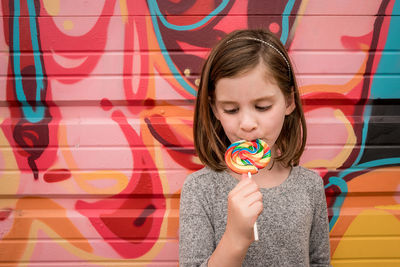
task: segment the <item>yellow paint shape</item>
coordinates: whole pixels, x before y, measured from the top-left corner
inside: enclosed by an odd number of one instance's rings
[[[397,258],[400,254],[400,221],[393,215],[385,211],[373,210],[364,210],[355,218],[346,231],[337,247],[333,256],[334,259],[359,259],[382,258]],[[379,236],[366,236],[364,235],[369,232],[379,233]]]
[[[121,14],[122,21],[125,23],[129,22],[128,21],[128,13],[126,0],[120,0],[119,2]]]
[[[60,1],[58,0],[43,0],[44,6],[45,9],[48,14],[52,16],[57,16],[59,14],[60,8]]]
[[[375,192],[376,194],[366,197],[352,195],[348,195],[345,199],[341,208],[340,215],[337,221],[331,231],[331,249],[337,259],[343,258],[341,252],[335,252],[339,246],[357,250],[359,244],[354,244],[354,249],[348,244],[344,237],[349,235],[362,237],[369,236],[392,236],[397,235],[399,238],[400,225],[395,226],[399,221],[398,210],[388,209],[393,207],[397,207],[398,203],[394,197],[383,195],[380,193],[387,192],[396,192],[400,183],[400,179],[399,175],[400,167],[389,167],[375,169],[360,175],[347,182],[349,193],[359,193],[361,194]],[[352,227],[353,223],[358,221],[367,224],[369,228],[365,227]],[[383,242],[378,245],[384,247],[391,246],[391,240],[387,243]]]
[[[11,195],[16,194],[18,189],[21,175],[21,173],[17,164],[13,150],[10,145],[2,130],[0,132],[0,145],[6,149],[2,149],[0,153],[1,160],[3,165],[2,167],[2,171],[0,171],[0,195]],[[15,199],[3,199],[1,202],[0,208],[6,207],[11,204],[15,203]],[[6,173],[4,170],[16,170],[13,174],[9,173],[7,178],[5,177]],[[0,118],[0,124],[2,124],[4,120],[3,118]]]
[[[400,204],[396,204],[394,205],[386,205],[376,206],[375,208],[379,209],[388,210],[399,210],[400,212]]]
[[[93,249],[89,243],[80,232],[72,223],[67,216],[65,208],[48,198],[32,197],[18,199],[15,210],[22,212],[16,215],[11,230],[0,241],[0,251],[3,251],[0,255],[0,262],[5,261],[15,261],[25,257],[29,257],[33,250],[34,242],[30,242],[30,240],[37,240],[38,229],[32,230],[32,225],[37,221],[42,222],[47,228],[56,233],[61,238],[80,250],[92,253]],[[21,242],[9,242],[13,240],[21,240]],[[53,212],[51,216],[47,216],[49,212]]]
[[[124,174],[120,172],[116,171],[108,170],[102,170],[100,171],[90,172],[82,174],[78,172],[74,173],[72,176],[75,180],[79,186],[81,188],[88,193],[93,194],[117,194],[121,192],[128,184],[128,177]],[[59,134],[60,146],[64,147],[66,148],[61,150],[63,154],[65,162],[67,163],[69,169],[79,169],[70,150],[68,150],[68,143],[66,139],[67,135],[66,131],[65,126],[61,125],[59,127]],[[111,179],[115,183],[111,186],[106,188],[102,187],[96,187],[88,181],[100,181],[106,179]]]
[[[63,28],[66,30],[72,30],[74,27],[74,23],[70,20],[65,20],[63,23]]]
[[[352,126],[342,111],[338,109],[334,110],[334,115],[338,120],[342,121],[346,128],[348,135],[346,142],[342,151],[331,160],[315,160],[305,163],[304,166],[308,168],[314,168],[325,167],[329,166],[328,170],[329,169],[336,169],[343,165],[344,161],[348,158],[352,151],[356,143],[357,139]]]
[[[85,191],[91,194],[117,194],[127,187],[128,183],[128,179],[126,175],[120,172],[114,171],[98,171],[96,172],[92,172],[79,175],[74,175],[76,181],[79,186]],[[112,186],[104,188],[102,187],[97,187],[89,183],[90,181],[101,182],[103,180],[111,180],[115,183]]]
[[[317,84],[311,85],[301,86],[299,90],[302,94],[317,92],[322,92],[327,93],[331,92],[345,94],[347,93],[356,87],[356,85],[360,83],[364,78],[362,74],[365,72],[367,62],[368,58],[368,52],[366,52],[366,55],[364,60],[355,76],[351,80],[346,83],[342,85],[337,84],[333,85],[323,84]]]

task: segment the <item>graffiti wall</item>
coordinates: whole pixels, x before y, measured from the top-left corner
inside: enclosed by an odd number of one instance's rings
[[[180,189],[187,175],[202,167],[193,150],[192,125],[193,108],[201,65],[211,47],[223,36],[234,29],[264,27],[275,33],[287,47],[297,72],[309,130],[308,143],[301,164],[319,172],[325,183],[331,233],[332,265],[337,266],[400,266],[400,0],[335,0],[287,0],[281,1],[235,0],[136,0],[61,1],[57,0],[1,0],[0,12],[0,266],[92,266],[178,266],[178,225]]]

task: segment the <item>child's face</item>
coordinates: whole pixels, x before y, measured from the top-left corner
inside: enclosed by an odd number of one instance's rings
[[[244,74],[230,78],[223,78],[217,81],[215,92],[215,103],[213,110],[216,117],[220,121],[227,136],[231,142],[242,140],[246,140],[250,141],[259,138],[264,140],[272,149],[281,131],[285,116],[290,114],[295,109],[295,104],[293,100],[293,96],[289,99],[286,98],[276,83],[271,78],[267,78],[265,65],[261,63],[255,68]]]

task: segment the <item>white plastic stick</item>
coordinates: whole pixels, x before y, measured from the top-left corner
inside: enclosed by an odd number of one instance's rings
[[[254,237],[255,241],[258,241],[259,239],[258,235],[257,222],[255,222],[254,225],[253,229],[254,233]],[[250,172],[248,172],[248,176],[250,180],[252,176]]]

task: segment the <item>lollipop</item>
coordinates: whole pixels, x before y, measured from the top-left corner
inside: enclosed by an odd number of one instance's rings
[[[267,166],[271,158],[271,152],[269,146],[265,142],[260,139],[251,142],[243,140],[232,143],[228,148],[225,154],[225,161],[228,167],[233,171],[240,174],[247,173],[249,178],[251,178],[251,174],[254,174],[258,172],[258,170]],[[255,241],[258,241],[258,235],[257,222],[255,222],[253,228]]]
[[[225,154],[225,161],[228,167],[233,171],[240,174],[245,173],[257,174],[258,170],[263,168],[267,166],[270,160],[271,156],[271,152],[269,147],[262,139],[257,139],[257,140],[250,142],[243,140],[232,143],[228,148]]]

